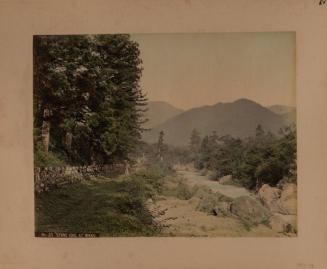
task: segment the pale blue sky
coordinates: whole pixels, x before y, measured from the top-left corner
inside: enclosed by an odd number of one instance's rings
[[[283,104],[295,106],[295,33],[284,32],[282,33],[229,33],[207,34],[139,34],[131,35],[132,39],[139,42],[144,70],[141,85],[148,94],[149,100],[158,101],[165,101],[177,107],[185,109],[198,106],[214,104],[218,102],[227,102],[242,98],[248,98],[265,105]]]

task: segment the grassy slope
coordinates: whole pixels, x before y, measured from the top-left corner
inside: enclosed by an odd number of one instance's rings
[[[276,233],[264,226],[244,228],[242,223],[235,219],[229,217],[223,218],[218,218],[207,213],[199,212],[200,201],[206,202],[205,198],[209,198],[211,191],[204,187],[190,186],[182,179],[166,171],[154,170],[146,170],[127,177],[123,177],[113,180],[105,178],[90,182],[67,185],[40,195],[36,197],[36,232],[98,233],[102,236],[168,236],[218,236],[276,236]],[[158,207],[165,211],[170,208],[164,215],[152,216],[146,203],[150,197],[154,201],[153,206]],[[171,221],[172,227],[165,230],[164,226],[154,225],[163,218],[169,219],[171,217],[177,220]]]
[[[145,201],[159,191],[161,185],[160,181],[163,175],[148,172],[134,175],[128,178],[117,180],[106,180],[94,182],[88,184],[80,183],[65,186],[40,195],[36,199],[36,232],[56,232],[87,233],[98,232],[102,236],[134,236],[138,235],[149,236],[154,235],[159,232],[157,227],[153,225],[153,220],[151,215],[145,206]]]

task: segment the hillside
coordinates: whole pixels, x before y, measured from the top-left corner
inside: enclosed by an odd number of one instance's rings
[[[150,128],[154,127],[163,123],[167,120],[183,112],[183,110],[177,108],[165,102],[159,101],[153,101],[148,103],[148,110],[145,115],[148,120],[145,124],[145,128]]]
[[[216,131],[218,135],[224,135],[228,134],[237,137],[245,137],[253,135],[258,124],[262,125],[264,129],[276,133],[284,124],[284,118],[280,115],[276,114],[267,108],[264,107],[257,103],[247,99],[241,99],[230,103],[218,103],[214,105],[195,108],[184,112],[176,116],[157,126],[143,135],[144,142],[153,143],[157,141],[159,132],[163,130],[165,134],[165,141],[167,144],[178,145],[184,145],[188,144],[189,138],[192,130],[195,128],[203,135],[209,134],[213,131]]]
[[[291,113],[295,111],[295,107],[288,106],[282,105],[275,105],[267,107],[269,109],[273,112],[280,115],[288,113]]]
[[[273,112],[279,115],[281,115],[285,123],[290,124],[297,122],[296,121],[296,109],[295,107],[280,105],[272,105],[274,106],[269,106],[268,109],[269,109]]]

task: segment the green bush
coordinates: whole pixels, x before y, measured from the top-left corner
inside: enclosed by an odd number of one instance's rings
[[[154,196],[162,193],[166,175],[164,171],[161,169],[157,169],[159,168],[151,167],[153,168],[145,169],[136,173],[124,178],[128,178],[129,180],[134,181],[140,184],[144,187],[144,195],[148,198],[153,198]]]
[[[275,187],[279,181],[284,179],[291,182],[296,182],[296,131],[294,127],[283,128],[278,136],[272,134],[263,130],[260,126],[257,126],[255,137],[250,137],[242,140],[228,136],[218,137],[216,133],[203,139],[200,151],[196,165],[198,169],[206,169],[214,172],[214,174],[209,176],[212,179],[216,179],[226,175],[231,175],[238,180],[235,183],[250,189],[254,189],[259,187],[263,184],[268,184]]]
[[[34,151],[34,165],[37,167],[47,167],[60,166],[64,166],[65,164],[65,162],[63,161],[57,156],[53,153],[52,152],[46,153],[43,151],[39,145],[36,145],[36,147]]]

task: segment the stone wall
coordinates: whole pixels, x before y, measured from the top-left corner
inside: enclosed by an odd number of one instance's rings
[[[124,172],[124,165],[107,165],[103,166],[74,166],[52,167],[34,167],[34,185],[36,193],[40,193],[48,190],[52,188],[58,187],[62,185],[80,182],[83,180],[90,180],[92,177],[100,175],[109,176],[113,176]]]

